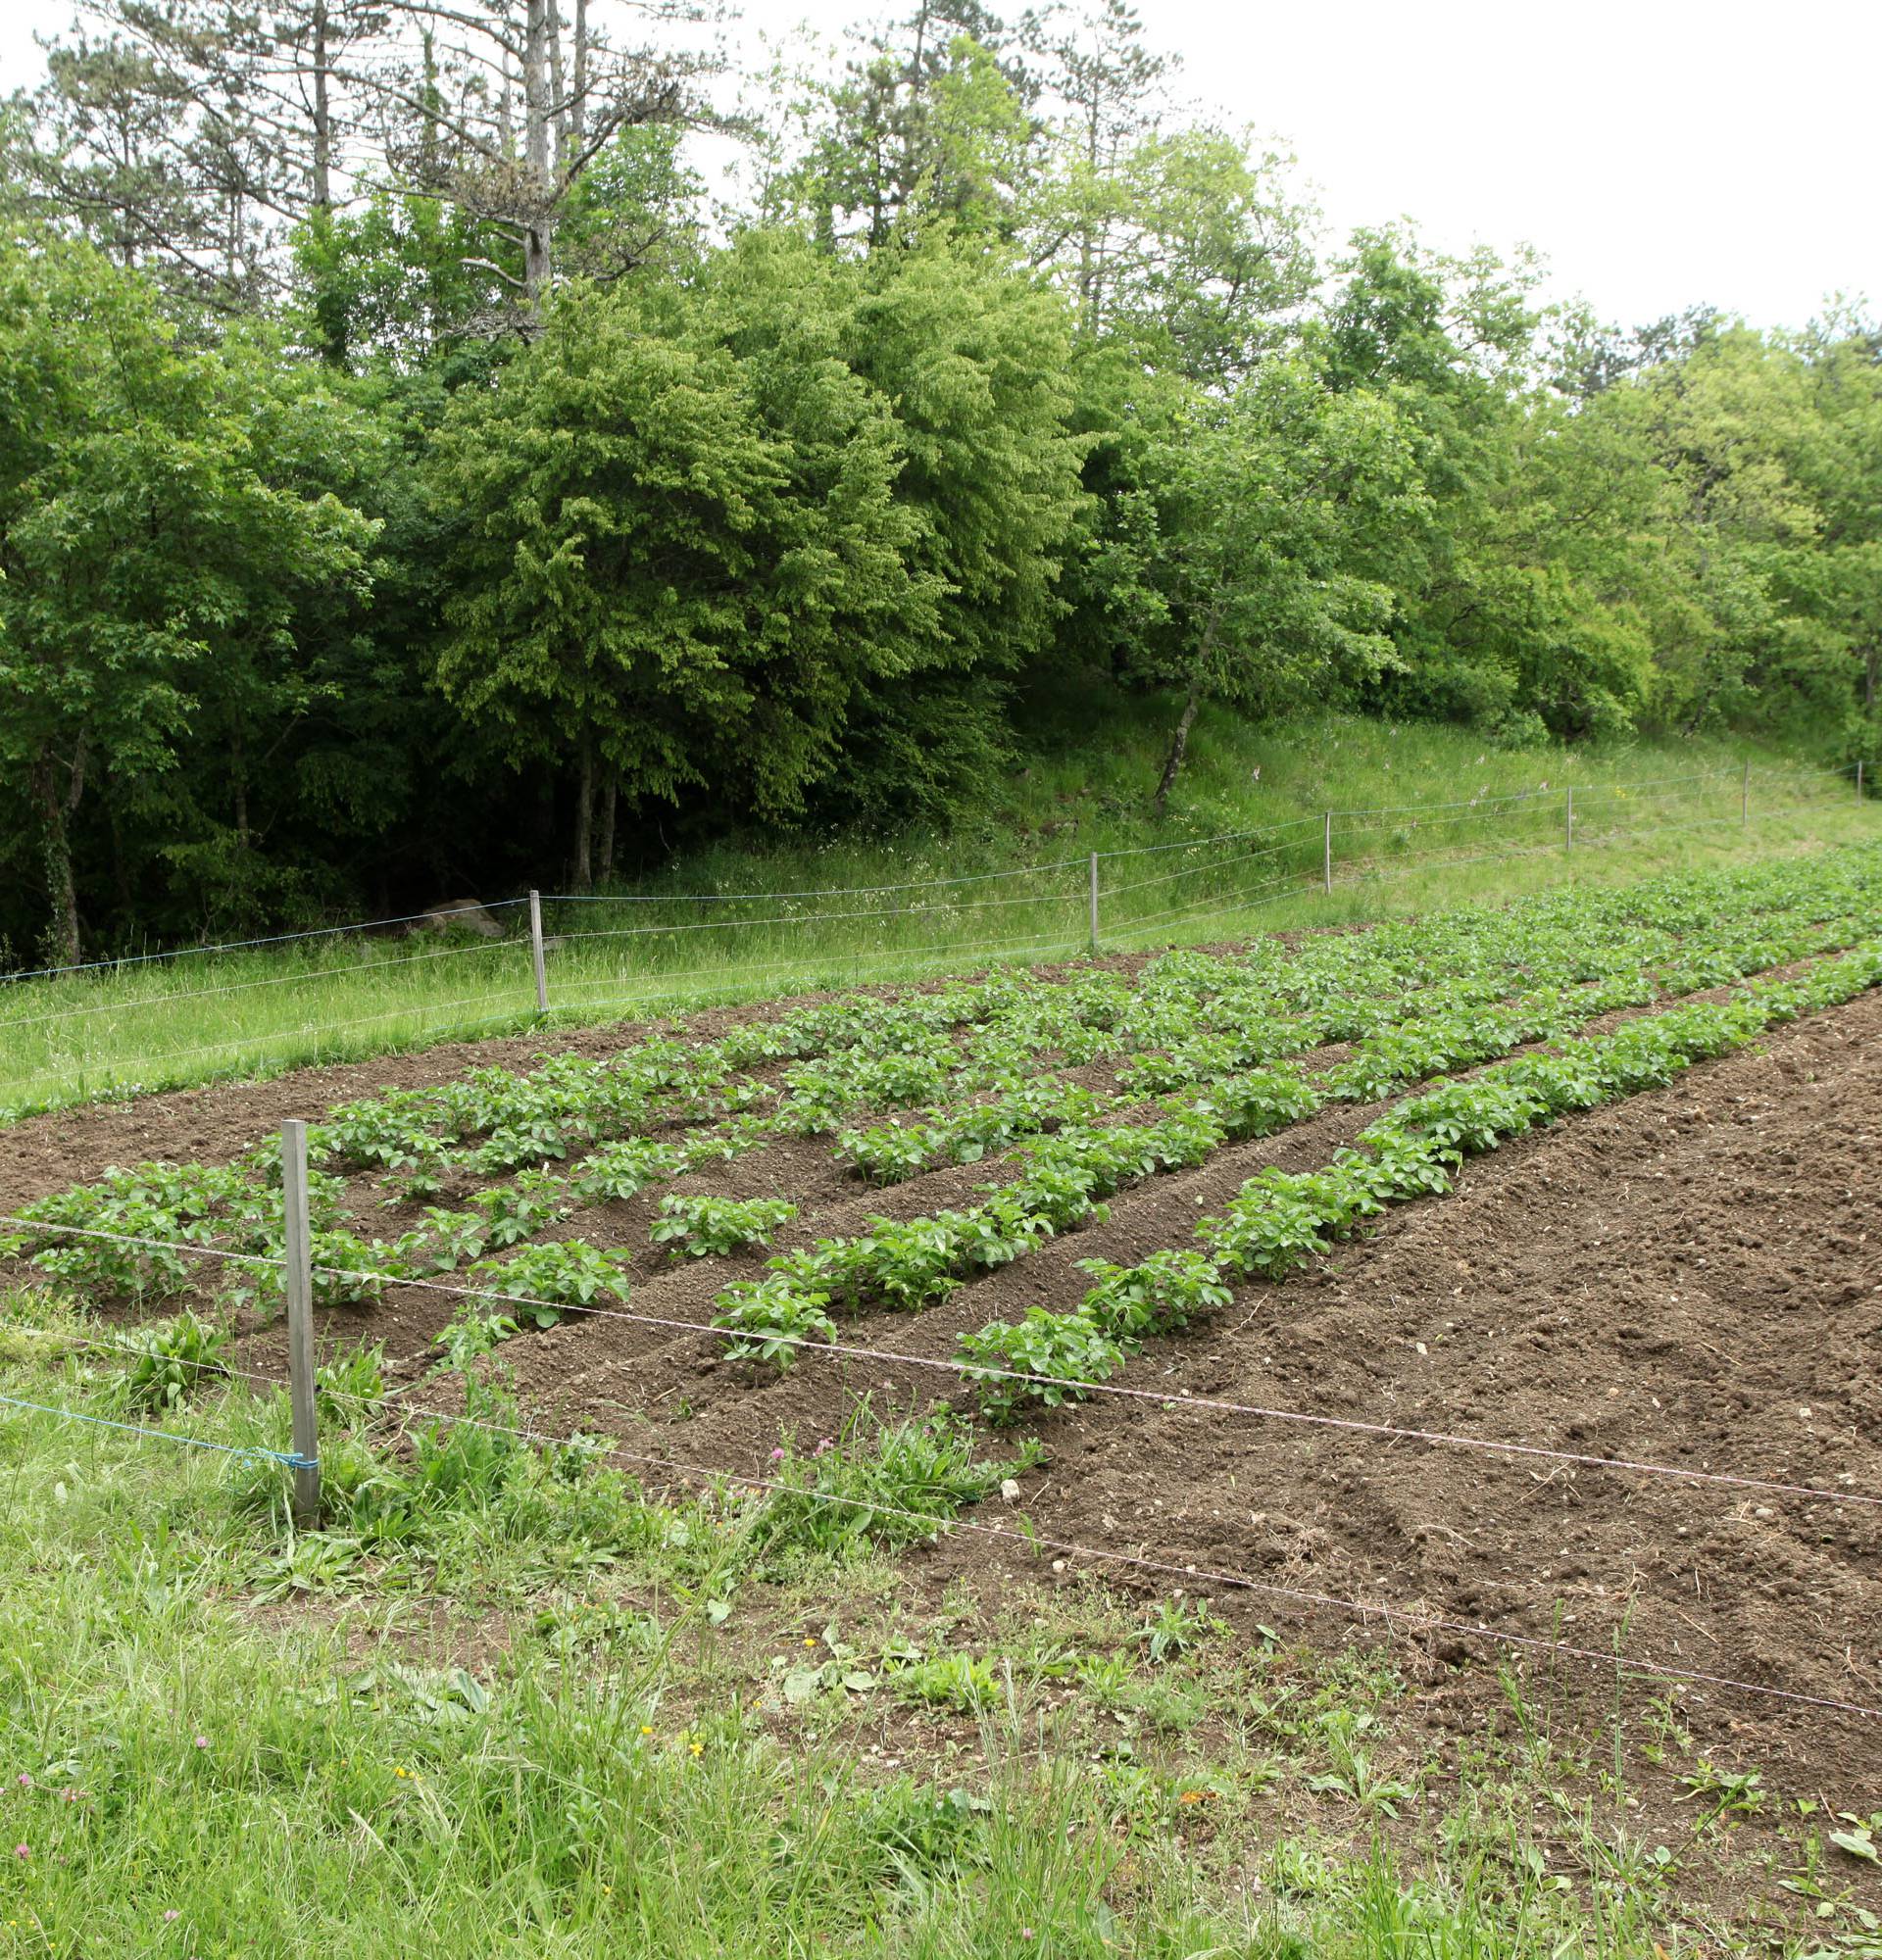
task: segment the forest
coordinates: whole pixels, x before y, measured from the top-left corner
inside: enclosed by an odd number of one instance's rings
[[[184,937],[380,912],[493,884],[607,886],[688,841],[766,829],[946,827],[1024,755],[1030,704],[1103,682],[1167,706],[1167,751],[1145,804],[1180,797],[1186,739],[1203,703],[1276,722],[1310,705],[1465,724],[1505,748],[1748,727],[1796,732],[1824,760],[1873,754],[1882,665],[1882,326],[1837,299],[1805,330],[1769,331],[1705,308],[1628,328],[1542,296],[1543,266],[1527,250],[1445,257],[1402,221],[1328,238],[1296,166],[1228,114],[1205,111],[1126,0],[995,17],[972,0],[926,0],[830,53],[790,43],[762,72],[732,73],[702,12],[571,0],[99,0],[0,112],[0,965],[54,963]]]

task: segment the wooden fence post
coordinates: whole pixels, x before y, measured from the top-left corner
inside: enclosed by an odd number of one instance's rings
[[[292,1517],[297,1530],[317,1528],[321,1512],[316,1383],[312,1316],[311,1244],[309,1218],[306,1123],[299,1119],[287,1119],[281,1125],[281,1153],[284,1211],[285,1284],[293,1458]]]
[[[547,1013],[548,1007],[540,898],[539,891],[531,889],[528,896],[533,971],[538,1013]]]

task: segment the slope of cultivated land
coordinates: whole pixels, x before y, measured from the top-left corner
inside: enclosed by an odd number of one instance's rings
[[[316,1118],[324,1205],[386,1269],[317,1320],[331,1382],[333,1530],[276,1543],[253,1472],[228,1471],[221,1590],[264,1630],[333,1626],[382,1685],[388,1656],[495,1684],[542,1652],[599,1707],[619,1681],[673,1703],[611,1719],[725,1767],[734,1809],[767,1755],[854,1758],[866,1785],[911,1768],[976,1792],[998,1747],[1116,1800],[1089,1841],[1054,1808],[1047,1838],[1118,1853],[1072,1889],[1127,1910],[1145,1830],[1164,1833],[1154,1887],[1211,1871],[1213,1914],[1256,1872],[1356,1927],[1368,1909],[1319,1871],[1478,1870],[1529,1930],[1508,1951],[1558,1950],[1581,1907],[1537,1914],[1535,1889],[1576,1873],[1597,1918],[1652,1886],[1661,1902],[1604,1937],[1645,1957],[1677,1920],[1730,1944],[1825,1897],[1839,1933],[1882,1903],[1860,1860],[1805,1841],[1878,1805],[1874,1720],[1497,1643],[1486,1632],[1882,1708],[1882,1510],[1285,1421],[1294,1412],[1882,1495],[1882,1015],[1872,874],[1858,859],[1742,886],[1702,885],[1350,935],[711,1017],[685,1033],[624,1027],[582,1040],[590,1068],[534,1063],[535,1042],[40,1118],[0,1137],[0,1192],[77,1224],[149,1201],[160,1227],[253,1245],[226,1192],[266,1193],[257,1134],[289,1109]],[[1318,1173],[1437,1078],[1480,1092],[1662,1027],[1695,1028],[1716,1003],[1725,1056],[1521,1133],[1463,1162],[1446,1196],[1406,1197],[1281,1281],[1227,1278],[1229,1301],[1131,1353],[1109,1394],[989,1427],[954,1364],[964,1332],[1077,1304],[1094,1256],[1131,1267],[1245,1205],[1265,1172]],[[988,1271],[969,1265],[918,1311],[841,1311],[837,1352],[809,1348],[786,1370],[730,1356],[705,1328],[730,1287],[768,1272],[767,1248],[677,1261],[648,1236],[666,1197],[789,1198],[778,1251],[974,1208],[989,1185],[1036,1191],[1028,1147],[947,1162],[949,1126],[1055,1077],[1096,1101],[1046,1138],[1118,1136],[1263,1078],[1264,1068],[1329,1096],[1256,1137],[1200,1133],[1193,1152]],[[772,1475],[815,1476],[820,1438],[842,1437],[832,1476],[859,1477],[887,1421],[942,1398],[960,1412],[945,1432],[995,1462],[949,1533],[866,1565],[726,1569]],[[568,1201],[498,1264],[560,1245],[608,1252],[626,1287],[455,1370],[433,1366],[459,1300],[398,1266],[390,1246],[427,1216],[400,1169],[346,1152],[433,1152],[445,1208],[531,1189]],[[38,1334],[29,1288],[55,1267],[31,1236],[0,1284],[0,1364],[40,1369],[0,1437],[36,1491],[62,1432],[21,1441],[58,1403],[125,1413],[66,1307]],[[611,1436],[657,1504],[591,1496],[570,1452],[513,1474],[451,1415],[469,1411],[550,1436]],[[604,1200],[578,1189],[618,1139],[737,1145],[735,1153]],[[93,1272],[90,1339],[215,1302],[218,1262],[183,1259],[176,1287],[122,1299]],[[160,1417],[214,1441],[281,1437],[281,1397],[209,1394],[184,1368],[185,1403]],[[225,1358],[272,1379],[285,1354],[278,1319],[248,1302]],[[57,1476],[120,1523],[157,1501],[99,1485],[73,1446]],[[881,1186],[857,1171],[885,1126],[930,1142]],[[548,1180],[481,1153],[543,1121]],[[360,1344],[383,1346],[392,1397],[349,1404]],[[711,1603],[725,1625],[663,1655],[636,1643]],[[195,1166],[240,1174],[200,1217],[183,1199]],[[926,1501],[922,1472],[845,1488]],[[99,1182],[110,1163],[155,1155],[184,1166]],[[600,1781],[597,1764],[563,1754],[559,1790]],[[491,1723],[542,1725],[526,1696]],[[463,1478],[465,1513],[425,1522]],[[488,1285],[461,1259],[438,1286]]]
[[[1755,1052],[1696,1066],[1672,1085],[1555,1125],[1465,1168],[1454,1195],[1391,1210],[1375,1234],[1281,1284],[1244,1286],[1207,1327],[1153,1344],[1123,1380],[1168,1393],[1882,1495],[1882,1000],[1872,995],[1768,1035]],[[1049,1537],[1607,1651],[1618,1636],[1631,1657],[1836,1699],[1882,1706],[1882,1509],[1817,1501],[1104,1397],[1027,1418],[1053,1454],[1025,1499],[1032,1522]],[[758,1475],[778,1436],[833,1433],[856,1395],[916,1406],[952,1388],[947,1375],[891,1361],[809,1354],[784,1377],[715,1359],[696,1336],[577,1315],[513,1355],[523,1399],[550,1428],[605,1427],[638,1451]],[[1079,1257],[1129,1261],[1171,1242],[1266,1163],[1299,1170],[1320,1162],[1372,1112],[1343,1108],[1120,1196],[1109,1221],[1067,1235],[919,1316],[873,1315],[845,1326],[845,1342],[944,1361],[961,1329],[1083,1291]],[[1694,1723],[1731,1752],[1829,1780],[1857,1798],[1873,1758],[1875,1724],[1697,1686],[1682,1694]],[[714,1281],[686,1270],[637,1296],[638,1311],[702,1318]],[[1444,1636],[1422,1642],[1446,1660],[1498,1659],[1496,1644]],[[996,1553],[967,1538],[935,1564],[973,1571]],[[1250,1594],[1239,1603],[1256,1620],[1300,1612],[1299,1602]]]

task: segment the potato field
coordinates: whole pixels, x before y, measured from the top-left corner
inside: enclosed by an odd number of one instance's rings
[[[41,1116],[0,1134],[7,1278],[76,1299],[85,1340],[133,1351],[151,1420],[185,1420],[204,1377],[273,1385],[282,1375],[280,1118],[308,1118],[326,1493],[357,1561],[398,1543],[402,1513],[372,1495],[385,1462],[444,1462],[444,1437],[523,1434],[583,1462],[613,1462],[652,1495],[753,1517],[786,1493],[832,1536],[890,1547],[909,1595],[945,1600],[959,1585],[1103,1587],[1203,1610],[1238,1639],[1378,1650],[1414,1685],[1427,1778],[1460,1777],[1485,1711],[1526,1694],[1585,1727],[1622,1701],[1683,1736],[1650,1810],[1781,1789],[1867,1846],[1882,1752],[1882,851],[1852,849],[1342,931],[949,979],[558,1037],[478,1045]],[[920,1432],[981,1459],[979,1477],[863,1489],[833,1467],[869,1438]],[[1850,1853],[1838,1878],[1860,1894],[1872,1861]]]

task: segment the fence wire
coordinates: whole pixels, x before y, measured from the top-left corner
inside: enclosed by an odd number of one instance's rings
[[[734,996],[784,975],[912,977],[958,959],[1041,957],[1140,945],[1149,937],[1352,886],[1377,884],[1444,865],[1463,866],[1587,849],[1657,834],[1696,833],[1741,820],[1739,813],[1666,821],[1706,785],[1784,795],[1783,814],[1840,797],[1859,764],[1825,772],[1775,766],[1695,773],[1610,784],[1561,784],[1461,800],[1361,807],[1236,831],[903,883],[768,892],[555,894],[543,903],[575,906],[731,906],[878,900],[838,909],[731,914],[633,925],[585,924],[543,941],[546,950],[568,949],[553,968],[547,1010],[551,1018]],[[369,1046],[426,1044],[537,1025],[527,934],[114,1000],[87,1000],[10,1018],[0,1010],[0,1037],[39,1029],[45,1058],[21,1070],[12,1093],[24,1101],[197,1075],[200,1063],[222,1073],[251,1054],[258,1065],[349,1053],[363,1029]],[[797,956],[666,967],[637,960],[598,971],[589,957],[609,947],[681,946],[713,932],[804,936],[831,926],[895,938],[915,927],[966,923],[969,913],[1025,912],[1039,924],[1063,907],[1067,930],[1002,939],[919,939],[905,945],[808,947]],[[487,992],[433,1001],[421,995],[371,1013],[334,1017],[310,1011],[322,992],[337,996],[357,978],[492,954],[516,962],[513,982],[493,971]],[[198,1001],[273,1001],[298,985],[310,995],[296,1019],[203,1042],[118,1054],[109,1036],[134,1038],[135,1022]],[[207,954],[237,954],[396,929],[440,915],[425,913],[1,976],[6,982],[84,976],[103,985],[118,971]],[[1507,824],[1527,835],[1559,821],[1560,837],[1504,850],[1368,851],[1350,862],[1355,838]],[[1138,860],[1155,860],[1178,851],[1190,861],[1108,883]],[[990,894],[981,888],[1025,878],[1058,882],[1057,889]],[[57,1031],[67,1024],[100,1030],[66,1053]],[[1170,889],[1173,902],[1147,912],[1132,908],[1140,894]],[[1630,816],[1659,812],[1654,825],[1613,826],[1623,808]],[[530,903],[518,897],[479,907],[500,914]],[[1299,873],[1240,881],[1295,861]]]

